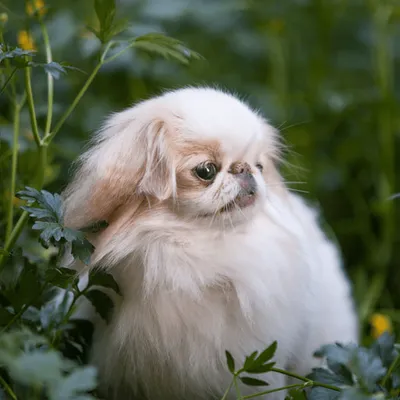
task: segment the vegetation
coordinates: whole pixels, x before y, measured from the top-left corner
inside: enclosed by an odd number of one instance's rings
[[[88,288],[81,291],[74,276],[59,264],[65,251],[70,248],[74,256],[87,263],[93,249],[83,232],[64,228],[59,194],[69,178],[69,167],[94,129],[98,128],[105,115],[168,88],[191,84],[220,85],[245,96],[253,106],[261,109],[282,132],[288,145],[287,158],[283,171],[291,190],[302,192],[313,201],[318,199],[324,212],[327,230],[342,248],[345,267],[352,281],[363,332],[362,347],[331,345],[319,350],[316,355],[327,357],[327,368],[315,370],[309,377],[299,377],[276,368],[271,360],[278,344],[274,343],[263,352],[250,355],[243,366],[237,368],[231,355],[227,352],[227,363],[232,375],[232,388],[240,398],[256,397],[240,395],[238,382],[260,386],[260,393],[268,393],[267,383],[258,378],[260,372],[274,371],[292,376],[297,382],[288,387],[288,397],[295,399],[400,399],[399,351],[392,335],[400,330],[400,280],[397,220],[398,209],[395,195],[398,183],[396,148],[400,123],[398,108],[399,87],[395,72],[399,66],[398,25],[400,6],[399,0],[282,0],[278,2],[257,0],[209,0],[194,2],[179,0],[122,1],[117,10],[114,0],[97,0],[87,2],[28,0],[0,2],[0,311],[0,399],[96,399],[96,370],[86,362],[93,327],[87,320],[70,321],[78,298],[85,296],[106,320],[110,314],[113,302],[95,287],[105,286],[118,292],[118,287],[110,275],[97,273],[90,276]],[[66,289],[61,301],[54,300],[59,288]]]

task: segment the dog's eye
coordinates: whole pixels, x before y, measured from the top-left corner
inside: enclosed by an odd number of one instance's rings
[[[208,162],[200,164],[193,169],[195,173],[200,179],[208,181],[214,179],[217,173],[217,166],[211,162]]]
[[[256,166],[260,171],[261,173],[263,170],[263,165],[261,163],[257,163]]]

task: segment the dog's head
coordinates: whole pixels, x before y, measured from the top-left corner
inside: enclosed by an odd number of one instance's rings
[[[81,158],[75,178],[65,192],[65,220],[68,225],[79,228],[100,220],[109,220],[118,210],[145,204],[149,207],[163,207],[180,218],[188,220],[237,223],[248,220],[265,200],[269,192],[282,189],[281,180],[275,164],[279,156],[277,133],[264,119],[237,98],[223,92],[206,88],[189,88],[174,91],[138,104],[109,118],[102,130],[95,136],[93,145]]]

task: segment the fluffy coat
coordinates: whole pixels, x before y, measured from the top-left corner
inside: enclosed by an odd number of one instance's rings
[[[103,268],[112,273],[120,286],[123,296],[115,299],[116,305],[111,323],[106,325],[98,320],[91,360],[99,368],[101,389],[111,400],[132,399],[140,395],[149,400],[164,399],[198,399],[221,398],[232,378],[226,366],[225,350],[229,350],[239,365],[255,350],[261,351],[277,339],[278,348],[275,358],[278,367],[305,374],[321,362],[313,357],[313,352],[321,345],[334,342],[358,342],[357,321],[350,294],[350,286],[341,268],[338,251],[322,232],[318,224],[316,212],[299,197],[287,189],[276,166],[280,156],[279,133],[246,104],[229,94],[209,88],[189,88],[166,93],[111,116],[93,140],[91,147],[81,158],[74,178],[65,193],[65,218],[68,225],[79,228],[100,220],[106,220],[110,226],[91,239],[96,247],[90,268]],[[238,207],[243,191],[242,172],[254,178],[258,193],[245,194],[253,201]],[[211,182],[196,176],[196,166],[206,162],[214,164],[218,172]],[[270,383],[269,388],[285,386],[286,376],[271,372],[262,377]],[[234,162],[246,166],[246,171],[233,172]],[[242,394],[255,393],[255,388],[241,386]],[[276,392],[267,399],[284,399],[284,392]]]

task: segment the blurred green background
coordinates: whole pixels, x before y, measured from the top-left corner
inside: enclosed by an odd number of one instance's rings
[[[398,70],[400,63],[400,1],[393,0],[119,0],[118,14],[130,20],[130,27],[122,36],[131,37],[150,32],[163,32],[180,40],[204,57],[185,66],[134,50],[103,67],[89,90],[50,148],[51,165],[46,172],[46,190],[59,192],[64,188],[69,176],[71,163],[86,145],[89,137],[107,114],[168,89],[189,85],[209,85],[227,88],[260,110],[280,129],[288,147],[283,171],[289,187],[303,194],[322,208],[327,228],[341,245],[345,266],[351,277],[361,318],[365,323],[376,310],[390,316],[395,327],[400,327],[400,295],[399,200],[391,198],[399,188],[397,151],[400,122],[399,102],[400,86]],[[55,120],[59,117],[73,99],[94,66],[100,43],[85,25],[96,25],[93,3],[88,0],[48,0],[46,19],[55,61],[67,63],[83,71],[72,70],[55,82]],[[39,26],[26,17],[24,1],[0,1],[0,11],[8,14],[5,42],[16,45],[18,31],[31,29],[38,50],[37,61],[45,61]],[[0,170],[1,210],[9,197],[8,186],[12,137],[12,110],[7,97],[0,96]],[[36,151],[30,130],[28,110],[25,106],[22,115],[17,190],[31,181],[36,159],[33,155]],[[34,69],[33,87],[40,127],[44,127],[46,111],[46,74]],[[4,229],[4,215],[1,211],[0,232]],[[22,93],[23,87],[19,79],[18,91]]]

